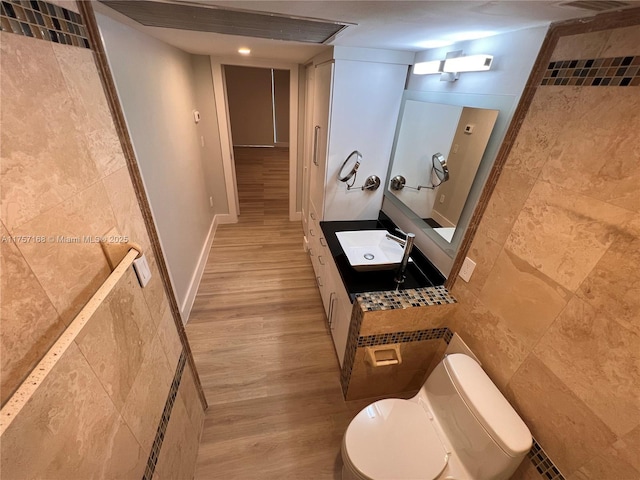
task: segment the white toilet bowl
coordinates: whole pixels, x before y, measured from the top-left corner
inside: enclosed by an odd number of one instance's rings
[[[463,354],[453,354],[446,357],[435,369],[416,396],[408,400],[387,399],[374,402],[357,414],[347,429],[342,442],[343,480],[421,480],[452,479],[496,480],[509,479],[531,447],[532,439],[527,427],[475,360]]]

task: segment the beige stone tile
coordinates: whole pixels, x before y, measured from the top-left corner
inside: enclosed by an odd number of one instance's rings
[[[145,452],[150,452],[171,386],[174,374],[167,360],[157,335],[147,350],[121,411],[124,419]]]
[[[198,393],[194,379],[194,375],[187,361],[184,369],[179,389],[179,393],[187,410],[192,426],[199,436],[202,430],[205,413]]]
[[[76,343],[98,376],[105,389],[118,409],[123,407],[140,369],[146,352],[152,343],[156,331],[132,267],[127,272],[76,338]]]
[[[600,57],[616,57],[623,56],[640,55],[640,26],[635,25],[628,27],[620,28],[609,30],[610,35],[603,49],[600,53]]]
[[[84,242],[85,237],[102,236],[116,225],[103,185],[99,182],[59,205],[56,209],[39,216],[14,231],[19,235],[32,235],[45,237],[46,243],[26,243],[21,245],[21,251],[53,304],[65,322],[70,322],[109,275],[110,269],[98,242]]]
[[[539,180],[534,187],[506,243],[508,249],[569,290],[574,292],[595,266],[615,239],[629,234],[624,230],[633,221],[634,213],[594,199],[573,193]]]
[[[630,464],[634,468],[640,472],[640,457],[637,452],[640,452],[640,427],[636,427],[636,428],[615,442],[612,447],[612,455],[619,459]]]
[[[487,229],[484,228],[485,223],[484,221],[476,232],[468,252],[467,256],[477,263],[469,282],[465,283],[465,287],[478,296],[484,286],[489,275],[499,255],[502,250],[502,246],[489,238]],[[460,278],[456,278],[456,284],[465,282]]]
[[[640,211],[640,161],[640,143],[637,138],[637,133],[640,129],[640,102],[637,92],[632,89],[620,88],[583,88],[569,118],[565,116],[566,125],[560,142],[552,149],[551,154],[541,173],[541,178],[548,182],[574,192],[594,198],[638,212]]]
[[[21,479],[34,478],[51,480],[86,479],[141,479],[147,457],[121,418],[93,372],[75,345],[71,345],[57,364],[3,435],[1,447],[2,477],[9,479]]]
[[[640,478],[640,471],[632,467],[628,462],[624,461],[617,457],[613,449],[609,449],[592,459],[578,470],[566,476],[567,480],[601,480],[605,479],[628,480],[634,480]]]
[[[507,397],[550,457],[562,472],[572,472],[579,468],[615,441],[616,437],[601,420],[554,375],[534,354],[530,354],[509,383],[507,390]]]
[[[53,49],[75,107],[71,115],[75,125],[85,145],[102,176],[107,176],[126,165],[119,138],[115,129],[113,121],[91,50],[53,43]]]
[[[370,398],[385,396],[396,396],[408,392],[416,392],[422,385],[426,379],[427,370],[431,365],[435,355],[439,353],[441,340],[428,340],[427,341],[400,343],[400,349],[402,363],[398,365],[375,367],[366,362],[367,355],[366,348],[358,348],[355,359],[347,394],[347,400]]]
[[[159,324],[165,313],[165,311],[169,309],[169,304],[165,292],[163,281],[160,275],[156,260],[152,251],[148,249],[145,253],[150,269],[152,275],[150,280],[146,287],[143,289],[143,293],[147,302],[148,307],[156,324]]]
[[[602,31],[566,36],[560,38],[552,55],[551,61],[560,60],[587,59],[594,58],[598,58],[609,39],[611,34],[611,29]]]
[[[502,390],[527,356],[530,350],[517,334],[510,327],[509,321],[505,320],[494,314],[480,301],[473,294],[466,286],[459,282],[454,288],[455,295],[461,305],[457,313],[458,318],[455,323],[455,330],[481,362],[484,369],[496,385]]]
[[[199,433],[195,431],[190,422],[188,414],[180,396],[177,396],[173,408],[158,460],[157,467],[160,473],[160,479],[164,480],[175,479],[193,479],[198,451]]]
[[[446,325],[449,317],[456,308],[456,304],[444,304],[419,307],[412,307],[404,309],[399,309],[376,311],[370,311],[364,312],[364,316],[360,330],[360,335],[362,336],[403,331],[411,331],[435,328],[439,328]]]
[[[7,400],[35,366],[65,328],[64,324],[20,252],[17,245],[10,241],[10,236],[4,225],[0,224],[0,233],[3,237],[0,241],[0,322],[2,326],[0,330],[0,347],[2,354],[2,362],[0,394],[2,405]]]
[[[529,459],[525,458],[520,465],[514,474],[510,478],[510,480],[539,480],[543,478]]]
[[[522,343],[531,349],[537,341],[565,306],[570,297],[570,293],[561,286],[507,249],[503,249],[496,262],[480,294],[479,299],[491,313],[501,318]]]
[[[2,108],[0,112],[0,158],[1,217],[8,230],[13,233],[17,227],[66,200],[98,179],[98,172],[76,131],[72,117],[73,104],[52,49],[53,43],[23,36],[0,32],[0,68],[2,72]],[[40,114],[25,114],[25,112],[40,112]]]
[[[629,235],[615,240],[608,250],[578,289],[577,295],[590,305],[595,308],[599,315],[616,320],[627,328],[640,335],[640,236]]]
[[[546,86],[542,88],[538,88],[533,99],[508,158],[505,167],[535,178],[541,170],[566,128],[566,124],[579,97],[583,87],[551,86]],[[524,178],[518,182],[527,182]]]
[[[483,215],[478,232],[483,234],[489,239],[501,246],[505,243],[514,223],[535,183],[535,177],[512,168],[505,168],[502,172]]]
[[[130,241],[137,243],[142,247],[145,254],[149,255],[151,251],[150,243],[146,228],[134,190],[131,181],[127,167],[125,166],[103,179],[103,183],[111,204],[117,222],[119,233],[128,237]]]
[[[538,358],[617,435],[621,436],[640,425],[640,392],[637,387],[640,383],[640,336],[628,330],[614,320],[605,318],[583,301],[574,297],[551,327],[547,331],[534,350]]]
[[[174,370],[177,365],[183,349],[182,344],[178,335],[171,310],[167,308],[158,327],[158,336],[170,366]]]

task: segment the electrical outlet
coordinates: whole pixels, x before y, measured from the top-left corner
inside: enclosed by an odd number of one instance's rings
[[[445,199],[445,195],[443,194],[442,194],[439,199],[439,203],[444,203]]]
[[[214,203],[213,201],[213,197],[211,195],[209,198],[210,207],[213,207]]]
[[[472,274],[476,266],[476,263],[468,257],[466,257],[459,272],[459,275],[465,282],[469,282]]]

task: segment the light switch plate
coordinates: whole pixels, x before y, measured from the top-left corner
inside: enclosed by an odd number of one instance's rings
[[[134,260],[133,265],[140,284],[143,288],[149,283],[151,276],[150,268],[148,263],[144,254],[141,257]]]
[[[460,270],[459,275],[465,282],[469,282],[470,278],[477,264],[467,256],[464,261]]]

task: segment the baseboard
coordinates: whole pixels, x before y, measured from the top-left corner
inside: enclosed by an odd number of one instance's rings
[[[208,258],[218,224],[225,223],[219,218],[223,215],[215,215],[210,227],[206,240],[200,254],[197,266],[194,272],[184,301],[180,311],[183,324],[187,324],[197,293]],[[226,217],[231,216],[227,214]]]
[[[230,214],[217,214],[215,217],[215,221],[217,221],[217,225],[238,223],[236,222],[238,222],[237,216],[235,217]]]

